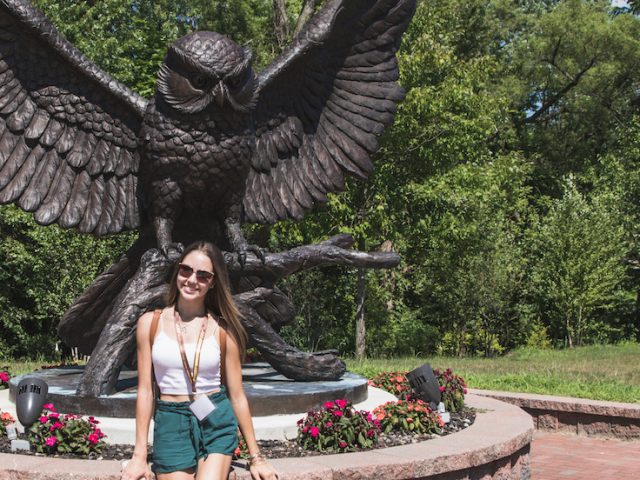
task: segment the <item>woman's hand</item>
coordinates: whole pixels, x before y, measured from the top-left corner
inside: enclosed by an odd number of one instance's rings
[[[253,480],[277,480],[278,476],[274,468],[264,459],[260,458],[250,464],[250,472],[252,476]]]
[[[147,480],[153,480],[154,476],[149,467],[145,459],[134,455],[130,461],[123,465],[123,471],[121,475],[121,480],[138,480],[142,479]]]

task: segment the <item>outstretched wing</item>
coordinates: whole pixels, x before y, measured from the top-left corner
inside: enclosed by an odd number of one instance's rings
[[[396,54],[401,38],[415,12],[416,0],[329,0],[323,9],[310,20],[288,49],[259,75],[259,97],[256,109],[256,147],[243,201],[245,219],[251,222],[269,223],[288,218],[300,219],[314,203],[326,201],[326,193],[343,190],[345,173],[365,179],[374,169],[369,156],[378,149],[377,138],[393,120],[397,103],[404,97],[404,91],[397,83],[399,75]]]
[[[107,75],[80,53],[58,33],[41,12],[23,0],[0,0],[0,203],[15,203],[25,210],[33,212],[37,222],[46,225],[56,222],[61,226],[99,235],[135,228],[141,223],[136,195],[139,159],[137,134],[147,102]]]

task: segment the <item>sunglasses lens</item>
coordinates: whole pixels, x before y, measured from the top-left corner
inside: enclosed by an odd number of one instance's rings
[[[203,270],[195,270],[196,276],[196,280],[201,283],[206,283],[210,281],[213,277],[213,273]],[[178,275],[184,278],[189,278],[194,274],[194,269],[187,265],[183,264],[179,264]]]
[[[199,271],[196,271],[196,278],[198,282],[204,283],[208,282],[213,276],[213,274],[209,272],[201,270],[197,270]]]
[[[194,269],[189,266],[184,264],[180,264],[179,267],[178,274],[182,277],[188,278],[189,277],[193,274],[193,270]]]

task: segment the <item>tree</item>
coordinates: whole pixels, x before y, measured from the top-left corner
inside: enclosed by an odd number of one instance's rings
[[[629,249],[621,214],[617,207],[618,199],[605,193],[587,197],[578,190],[573,177],[565,177],[563,197],[552,202],[548,213],[533,231],[531,277],[532,299],[544,324],[548,325],[554,338],[563,338],[568,346],[583,345],[586,341],[609,341],[616,327],[604,321],[602,313],[621,308],[625,302],[634,302],[623,287],[626,273],[625,258]]]

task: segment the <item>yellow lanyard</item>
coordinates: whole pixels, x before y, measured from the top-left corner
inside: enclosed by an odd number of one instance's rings
[[[196,353],[195,351],[193,366],[193,373],[189,367],[189,366],[185,351],[181,329],[179,324],[180,322],[180,316],[176,309],[174,309],[174,322],[182,360],[185,371],[191,383],[193,393],[196,394],[196,384],[199,367],[199,362],[201,350],[206,331],[208,320],[208,314],[203,322],[197,344]]]

